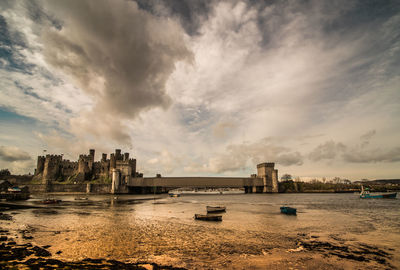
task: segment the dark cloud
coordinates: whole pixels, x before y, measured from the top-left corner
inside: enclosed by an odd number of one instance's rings
[[[340,153],[341,153],[346,150],[346,146],[344,144],[340,143],[336,143],[333,141],[328,141],[322,144],[321,144],[314,149],[308,156],[310,160],[315,161],[319,161],[324,159],[327,160],[333,159]]]
[[[170,102],[170,98],[165,92],[165,83],[175,67],[177,61],[190,59],[191,54],[186,47],[180,26],[174,21],[153,16],[147,12],[139,9],[135,2],[123,1],[101,1],[85,1],[47,2],[50,10],[54,12],[55,16],[63,21],[62,30],[53,28],[44,33],[44,53],[47,61],[56,67],[61,69],[78,80],[84,90],[96,98],[98,111],[104,111],[128,118],[136,117],[140,111],[155,107],[167,107]]]
[[[24,161],[29,160],[31,159],[30,155],[26,152],[19,149],[15,147],[4,146],[0,146],[0,159],[10,162],[19,161]]]
[[[134,119],[143,111],[156,107],[167,108],[172,101],[165,91],[166,82],[173,71],[177,62],[185,60],[192,61],[192,54],[187,48],[183,37],[184,31],[176,21],[168,18],[153,15],[137,6],[136,2],[130,1],[77,1],[56,2],[51,1],[45,2],[46,12],[61,22],[61,27],[46,27],[43,33],[43,52],[47,62],[71,76],[78,82],[81,88],[93,98],[94,106],[91,112],[86,112],[71,121],[71,124],[89,122],[96,118],[98,123],[110,118],[115,123],[107,125],[102,125],[101,130],[92,129],[95,135],[101,131],[103,137],[109,137],[115,140],[122,139],[127,143],[129,135],[122,119]],[[80,127],[71,127],[74,131]]]
[[[367,163],[388,162],[386,163],[395,162],[399,162],[400,160],[400,147],[396,147],[394,148],[386,151],[378,149],[366,151],[349,151],[344,154],[343,157],[345,161],[355,163]]]
[[[379,148],[373,149],[370,147],[366,147],[368,144],[368,140],[375,135],[376,131],[372,130],[367,133],[361,136],[362,142],[358,144],[351,146],[347,146],[340,142],[337,143],[331,140],[317,146],[313,151],[309,153],[308,158],[313,161],[328,160],[341,159],[346,162],[355,163],[368,163],[387,162],[387,163],[400,161],[400,147],[395,147],[389,150],[384,150]]]
[[[202,22],[207,19],[209,14],[212,10],[213,4],[216,1],[208,0],[199,1],[185,0],[136,0],[140,8],[148,11],[156,15],[160,15],[160,7],[163,14],[162,15],[177,17],[179,20],[182,26],[189,35],[193,35],[197,34]]]

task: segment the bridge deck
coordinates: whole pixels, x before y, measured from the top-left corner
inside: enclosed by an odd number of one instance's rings
[[[197,188],[206,187],[213,188],[222,187],[226,187],[237,188],[255,186],[263,186],[263,178],[235,177],[151,177],[149,178],[133,178],[128,181],[128,186],[133,187],[194,187],[199,187]]]

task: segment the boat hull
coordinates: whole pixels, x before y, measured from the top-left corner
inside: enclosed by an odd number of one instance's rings
[[[282,206],[284,207],[280,207],[280,210],[282,214],[291,215],[297,215],[297,210],[296,208],[288,207]]]
[[[396,198],[397,194],[396,192],[394,193],[380,194],[374,195],[368,194],[364,194],[360,195],[360,198],[365,199],[369,199],[386,198]]]
[[[197,220],[210,221],[222,221],[222,216],[218,215],[207,215],[195,214],[194,218]]]
[[[215,213],[222,212],[226,212],[226,207],[218,207],[209,206],[205,207],[207,208],[207,213]]]

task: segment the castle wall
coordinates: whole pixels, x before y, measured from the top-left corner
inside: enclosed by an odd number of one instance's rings
[[[63,160],[61,166],[61,173],[64,179],[65,179],[74,175],[78,169],[78,162],[72,162],[68,160]]]
[[[125,180],[126,183],[130,178],[136,174],[136,159],[129,159],[129,153],[121,154],[121,149],[116,149],[116,151],[110,155],[110,159],[107,159],[107,154],[102,154],[101,160],[96,162],[94,161],[95,153],[95,149],[90,149],[89,155],[80,155],[78,161],[63,160],[61,155],[54,155],[38,156],[37,167],[35,171],[35,179],[41,179],[43,184],[47,184],[52,181],[57,180],[66,180],[70,177],[74,177],[75,182],[81,182],[101,178],[110,178],[112,169],[118,169],[123,177],[121,180]]]
[[[42,174],[44,169],[45,161],[45,156],[38,156],[37,165],[37,167],[35,171],[35,175]]]
[[[60,169],[61,165],[62,157],[61,155],[46,155],[44,167],[43,171],[43,175],[42,179],[43,183],[47,183],[49,181],[56,180],[60,175]]]

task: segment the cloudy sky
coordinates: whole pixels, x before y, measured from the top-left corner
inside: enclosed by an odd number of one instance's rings
[[[75,161],[79,153],[85,153],[95,147],[97,160],[101,152],[110,153],[118,147],[136,157],[140,171],[149,177],[159,173],[166,176],[202,175],[227,175],[246,176],[255,172],[255,164],[262,162],[276,162],[280,175],[287,173],[302,177],[344,177],[354,180],[362,178],[400,178],[400,1],[369,1],[272,1],[186,1],[182,0],[92,1],[0,1],[0,168],[8,168],[14,173],[32,173],[38,156],[44,152],[61,154]]]

